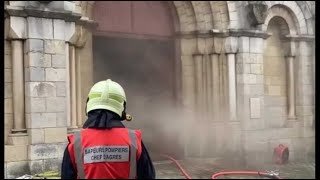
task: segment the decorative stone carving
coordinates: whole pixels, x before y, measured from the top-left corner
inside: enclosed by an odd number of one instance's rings
[[[252,26],[256,26],[262,24],[264,24],[265,20],[267,16],[267,12],[268,6],[262,2],[258,1],[248,1],[250,2],[247,6],[246,8],[248,12],[248,13],[247,17],[249,21]]]

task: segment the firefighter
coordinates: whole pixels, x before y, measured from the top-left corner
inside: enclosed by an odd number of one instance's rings
[[[155,179],[155,171],[150,157],[147,150],[142,142],[140,130],[132,130],[125,127],[121,121],[126,119],[126,96],[122,87],[117,83],[109,79],[96,83],[90,90],[87,101],[86,111],[88,118],[84,124],[82,130],[68,136],[69,144],[65,150],[62,164],[61,175],[61,179],[74,179],[78,178],[83,179],[132,179],[136,178],[141,179]]]

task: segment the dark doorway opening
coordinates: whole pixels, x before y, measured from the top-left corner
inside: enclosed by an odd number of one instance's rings
[[[178,138],[182,135],[172,127],[172,123],[180,120],[174,119],[174,115],[179,112],[175,111],[176,104],[177,99],[175,89],[175,79],[176,75],[175,70],[175,45],[174,40],[166,39],[157,40],[153,39],[144,39],[98,36],[93,36],[94,76],[94,82],[96,82],[110,78],[122,85],[125,90],[127,98],[127,112],[133,115],[133,121],[124,123],[129,128],[141,129],[143,134],[143,140],[152,155],[153,160],[158,159],[157,153],[167,153],[177,157],[183,157],[183,142]]]

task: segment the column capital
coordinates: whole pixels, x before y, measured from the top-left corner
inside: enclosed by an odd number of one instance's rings
[[[238,50],[238,37],[231,36],[226,38],[225,37],[225,42],[224,46],[225,48],[225,52],[228,54],[233,54],[237,52]]]

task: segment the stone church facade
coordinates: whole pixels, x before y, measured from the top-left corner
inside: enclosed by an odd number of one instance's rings
[[[99,78],[96,71],[102,61],[97,58],[98,51],[94,44],[102,37],[124,37],[128,39],[142,39],[171,42],[169,64],[160,72],[161,76],[165,75],[165,70],[170,70],[170,81],[173,95],[187,118],[176,123],[188,124],[180,135],[183,140],[181,153],[185,156],[208,157],[231,157],[240,156],[249,164],[271,161],[273,148],[280,144],[284,144],[290,148],[290,160],[304,160],[308,155],[314,156],[315,134],[314,135],[315,51],[314,45],[315,39],[315,1],[184,1],[162,2],[116,2],[72,1],[5,1],[5,98],[5,177],[10,178],[27,173],[37,173],[48,170],[59,170],[67,140],[67,134],[79,129],[86,117],[85,106],[88,91]],[[155,142],[151,137],[154,125],[144,129],[137,118],[131,127],[143,129],[145,138]],[[127,52],[134,46],[128,46]]]

